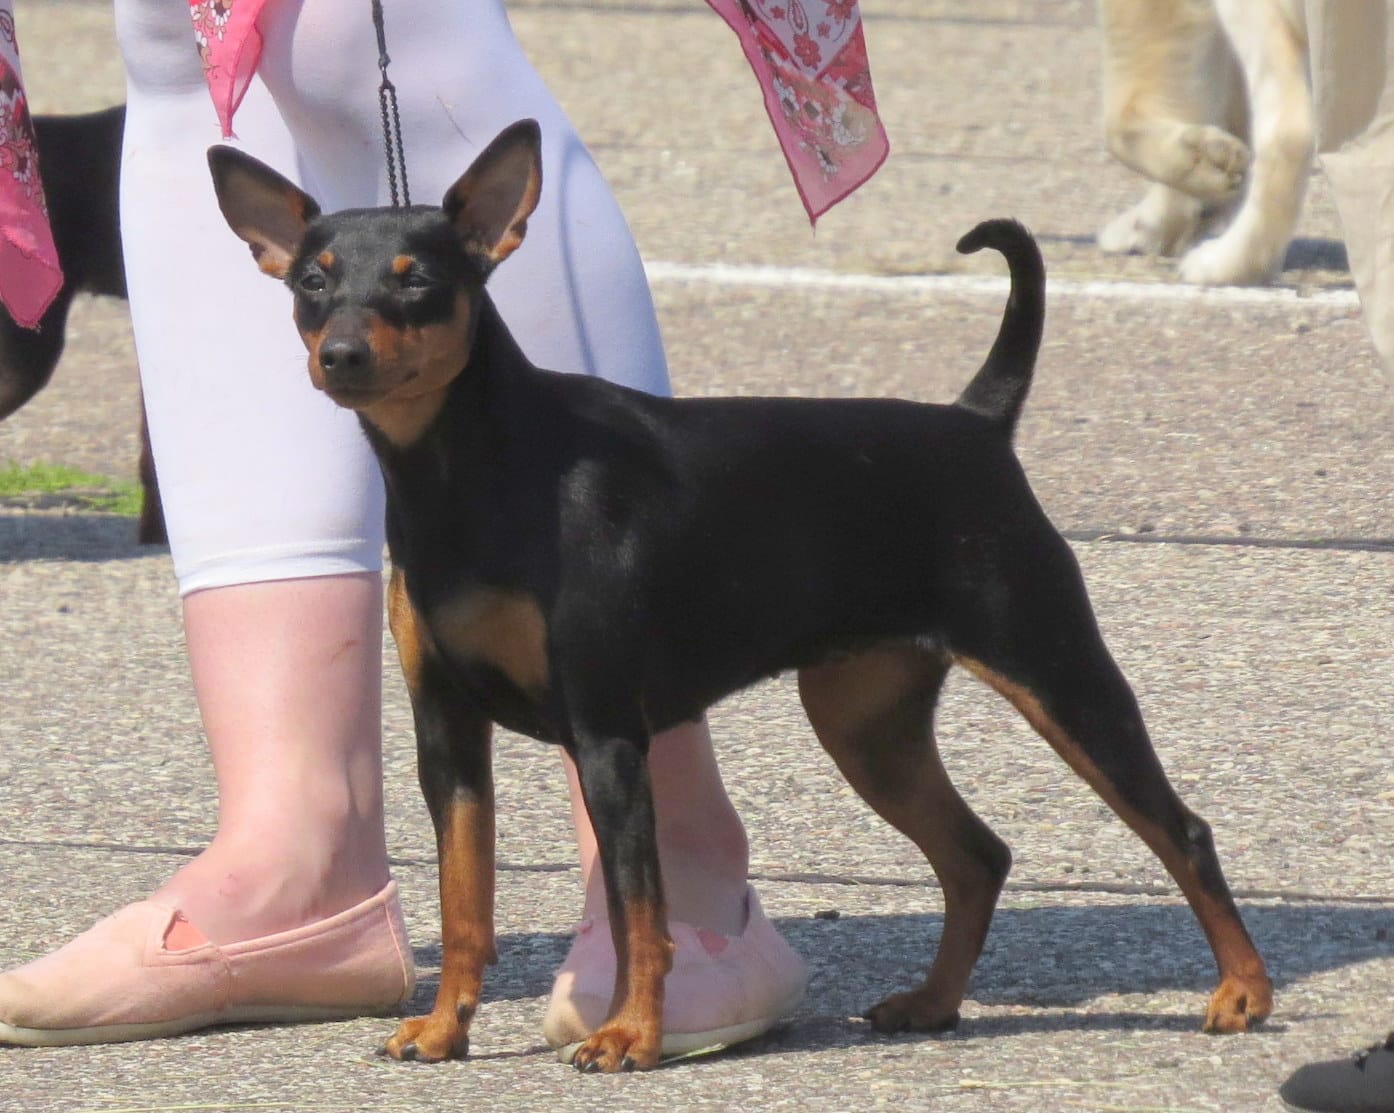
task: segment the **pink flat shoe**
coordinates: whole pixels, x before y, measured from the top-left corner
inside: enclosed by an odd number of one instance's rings
[[[175,908],[149,900],[132,904],[101,921],[56,952],[0,975],[0,1044],[55,1046],[120,1042],[167,1037],[218,1024],[342,1019],[389,1012],[410,997],[416,979],[395,881],[378,893],[355,907],[313,924],[257,939],[218,946],[207,941]]]
[[[666,979],[661,1054],[666,1059],[706,1054],[755,1038],[770,1029],[802,1001],[808,979],[804,963],[766,918],[753,889],[747,891],[747,926],[740,936],[730,937],[682,923],[669,923],[669,931],[675,945],[674,964]],[[564,1062],[570,1062],[580,1044],[603,1023],[610,1007],[616,976],[616,958],[607,919],[590,918],[578,925],[576,939],[556,978],[542,1029],[545,1039]]]

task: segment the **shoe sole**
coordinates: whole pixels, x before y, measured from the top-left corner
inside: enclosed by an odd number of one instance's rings
[[[391,1014],[399,1005],[350,1008],[335,1008],[315,1006],[241,1006],[159,1022],[91,1026],[83,1028],[49,1029],[19,1027],[0,1022],[0,1045],[39,1047],[83,1046],[140,1041],[173,1037],[216,1026],[244,1024],[291,1024],[346,1020]]]
[[[665,1033],[660,1046],[660,1062],[665,1063],[711,1055],[761,1036],[779,1024],[803,999],[806,989],[801,989],[777,1007],[772,1015],[743,1023],[695,1033]],[[577,1052],[584,1044],[584,1040],[564,1045],[556,1049],[559,1060],[567,1064],[572,1063]]]

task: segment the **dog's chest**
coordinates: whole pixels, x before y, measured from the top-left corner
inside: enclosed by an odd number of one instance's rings
[[[549,682],[546,649],[546,624],[541,607],[533,597],[525,592],[471,584],[428,602],[425,617],[435,645],[450,662],[458,667],[486,665],[506,677],[519,691],[540,698],[548,690]]]
[[[425,599],[419,607],[435,651],[462,690],[468,691],[490,718],[515,731],[546,740],[555,740],[556,731],[547,710],[550,690],[546,619],[538,601],[527,592],[472,584]]]

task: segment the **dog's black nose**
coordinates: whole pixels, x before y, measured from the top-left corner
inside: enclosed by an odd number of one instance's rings
[[[321,367],[328,374],[333,374],[339,377],[347,377],[362,373],[368,369],[371,363],[371,352],[367,341],[360,338],[336,338],[325,342],[320,346],[318,356]]]

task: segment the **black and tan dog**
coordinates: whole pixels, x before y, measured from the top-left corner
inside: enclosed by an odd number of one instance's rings
[[[415,710],[420,778],[438,836],[444,966],[433,1012],[403,1023],[387,1046],[400,1059],[463,1056],[485,966],[494,959],[491,723],[562,745],[574,756],[599,845],[620,971],[610,1016],[575,1055],[579,1067],[609,1071],[654,1066],[660,1053],[663,982],[671,960],[645,756],[652,733],[698,716],[725,694],[786,669],[797,669],[801,697],[816,733],[858,793],[925,852],[945,890],[943,940],[925,983],[877,1004],[868,1015],[881,1032],[952,1027],[1010,865],[1009,850],[959,797],[940,762],[931,725],[945,671],[957,662],[1001,692],[1158,855],[1184,892],[1213,946],[1221,977],[1204,1022],[1207,1030],[1238,1031],[1269,1014],[1272,985],[1233,904],[1206,825],[1179,801],[1154,754],[1132,694],[1101,640],[1072,551],[1035,501],[1009,441],[1029,384],[1043,324],[1044,268],[1033,239],[1015,222],[989,221],[964,237],[959,250],[999,249],[1011,264],[1012,294],[989,358],[954,406],[893,400],[665,399],[529,364],[483,289],[490,271],[521,244],[542,183],[537,127],[526,120],[503,132],[445,196],[443,206],[320,214],[314,201],[265,166],[227,147],[209,157],[224,215],[266,272],[289,283],[315,386],[358,413],[386,480],[391,559],[390,618]]]
[[[121,146],[126,106],[119,105],[84,115],[34,115],[33,123],[49,218],[64,282],[36,329],[22,327],[0,306],[0,422],[21,408],[48,384],[64,350],[68,314],[77,293],[125,299],[127,295],[118,206]],[[137,532],[142,544],[164,544],[167,534],[142,405],[138,473],[144,494]]]

